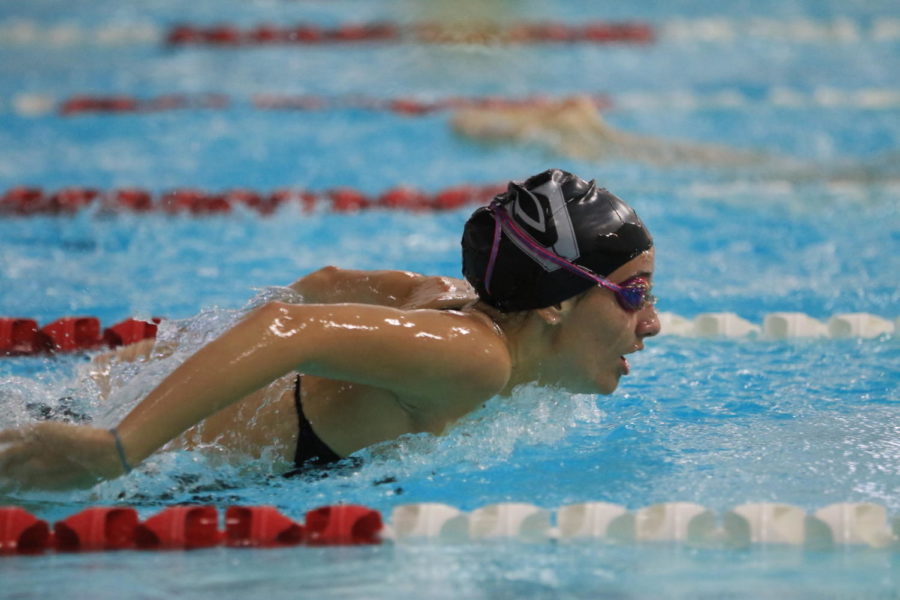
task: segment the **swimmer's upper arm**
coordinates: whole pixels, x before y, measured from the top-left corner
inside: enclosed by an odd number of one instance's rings
[[[488,326],[460,313],[429,310],[399,310],[388,307],[346,304],[326,306],[284,306],[273,308],[284,327],[303,329],[305,335],[297,337],[298,370],[327,378],[351,381],[394,391],[400,395],[427,403],[433,399],[464,395],[491,396],[504,386],[509,376],[509,357],[504,345]]]
[[[406,311],[371,305],[294,305],[275,302],[255,310],[235,326],[185,361],[130,412],[118,427],[128,460],[135,464],[196,423],[293,370],[326,377],[376,386],[394,392],[414,406],[422,409],[459,398],[486,399],[504,387],[509,375],[509,358],[505,346],[489,327],[459,313],[426,310]]]

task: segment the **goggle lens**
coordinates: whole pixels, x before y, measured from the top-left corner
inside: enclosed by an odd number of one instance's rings
[[[613,290],[620,305],[624,309],[631,312],[635,312],[651,304],[655,304],[656,298],[650,292],[650,287],[648,282],[642,277],[634,277],[624,282],[618,286],[619,290]]]

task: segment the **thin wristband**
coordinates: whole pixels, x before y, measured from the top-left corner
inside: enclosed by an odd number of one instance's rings
[[[116,428],[112,428],[108,430],[112,435],[114,439],[115,445],[120,461],[126,475],[133,470],[126,457],[124,448],[118,432]]]

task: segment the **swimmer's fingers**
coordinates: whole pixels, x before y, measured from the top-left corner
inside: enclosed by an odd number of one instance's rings
[[[52,489],[64,489],[90,486],[101,480],[119,475],[121,471],[112,437],[107,431],[93,428],[60,423],[39,423],[26,429],[0,432],[0,479],[5,487]]]
[[[156,340],[152,338],[148,338],[116,349],[112,351],[103,353],[94,357],[92,361],[96,367],[106,367],[111,361],[123,362],[132,362],[149,358],[153,352],[155,346]]]
[[[405,301],[402,308],[407,309],[434,309],[438,310],[459,309],[477,300],[477,296],[472,288],[466,281],[448,277],[427,277],[421,282],[417,284]]]
[[[27,429],[23,430],[0,430],[0,489],[8,489],[20,487],[27,485],[27,477],[22,478],[27,472],[27,463],[34,457],[35,449],[33,442],[33,437]]]

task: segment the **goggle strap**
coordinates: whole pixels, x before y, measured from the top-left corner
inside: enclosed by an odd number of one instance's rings
[[[575,264],[568,261],[545,249],[517,226],[503,206],[495,201],[491,204],[491,209],[495,217],[495,237],[491,258],[488,267],[491,272],[499,243],[498,231],[502,223],[505,228],[536,254],[571,272],[591,280],[604,287],[618,293],[622,291],[621,287]]]
[[[495,213],[491,212],[494,214],[494,221],[495,225],[494,229],[493,240],[491,251],[485,274],[485,288],[488,293],[490,293],[490,286],[492,279],[495,264],[499,248],[499,244],[501,236],[501,224]]]

